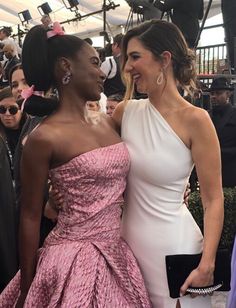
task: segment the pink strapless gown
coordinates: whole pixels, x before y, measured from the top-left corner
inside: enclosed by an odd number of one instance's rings
[[[123,142],[106,147],[96,149],[74,158],[67,163],[50,171],[53,186],[63,194],[65,204],[58,217],[58,223],[46,239],[44,244],[38,253],[38,260],[36,273],[25,302],[24,308],[60,308],[84,308],[88,307],[109,308],[142,307],[149,308],[150,304],[141,274],[136,261],[130,249],[120,235],[120,225],[121,207],[123,203],[123,194],[126,184],[126,178],[129,168],[129,154]],[[20,277],[19,271],[0,296],[0,308],[14,307],[19,295]]]

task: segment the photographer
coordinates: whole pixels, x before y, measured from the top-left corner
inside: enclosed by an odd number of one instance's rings
[[[199,22],[203,17],[204,5],[203,0],[164,0],[166,1],[160,0],[150,0],[154,6],[163,12],[171,12],[170,14],[172,22],[177,25],[182,32],[190,48],[194,48],[196,40],[199,30]]]
[[[235,64],[234,53],[234,49],[236,46],[234,48],[234,38],[236,38],[236,20],[235,16],[236,4],[235,0],[222,0],[221,3],[222,12],[224,24],[225,36],[226,42],[228,46],[228,50],[230,63],[231,68],[233,73],[235,69]]]

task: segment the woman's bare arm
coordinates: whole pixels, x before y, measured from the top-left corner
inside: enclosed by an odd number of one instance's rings
[[[114,112],[112,116],[112,118],[114,121],[117,129],[120,131],[121,127],[122,119],[126,105],[126,103],[124,102],[120,102],[116,107]]]
[[[19,232],[20,236],[19,244],[20,248],[21,289],[21,293],[26,295],[29,289],[35,273],[36,263],[36,255],[39,244],[40,224],[42,212],[45,188],[48,177],[49,166],[52,154],[52,149],[51,144],[45,137],[45,135],[41,129],[36,129],[29,137],[24,147],[22,155],[21,166],[21,181],[22,187],[20,205],[20,228]]]
[[[200,186],[201,197],[204,211],[204,242],[202,258],[196,272],[188,277],[181,289],[182,293],[184,293],[189,285],[197,286],[206,285],[208,279],[213,276],[215,257],[222,230],[224,217],[223,200],[223,195],[221,175],[221,169],[220,148],[216,132],[208,113],[203,110],[195,110],[190,122],[189,127],[191,138],[191,150],[193,159],[195,164]]]

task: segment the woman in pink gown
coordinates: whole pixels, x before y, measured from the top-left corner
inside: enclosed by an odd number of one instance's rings
[[[130,163],[127,149],[109,120],[104,116],[100,116],[93,122],[86,114],[86,100],[94,101],[99,99],[103,86],[104,75],[100,69],[100,61],[94,49],[84,41],[76,37],[64,34],[59,24],[55,24],[53,30],[47,32],[41,25],[31,29],[25,38],[22,57],[24,73],[28,84],[34,86],[24,95],[28,102],[38,100],[45,102],[38,91],[47,91],[52,86],[56,86],[59,93],[59,104],[57,110],[40,124],[29,136],[23,150],[21,169],[21,181],[22,185],[20,231],[20,270],[0,296],[0,308],[12,307],[83,308],[89,307],[111,308],[149,308],[150,304],[140,271],[131,250],[120,236],[120,218],[126,179]],[[66,204],[59,213],[57,225],[49,235],[42,248],[38,250],[40,225],[45,183],[49,176],[54,187],[62,193]]]

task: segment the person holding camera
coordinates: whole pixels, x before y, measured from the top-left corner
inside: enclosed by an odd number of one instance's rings
[[[230,63],[232,73],[236,72],[235,71],[235,62],[236,60],[234,56],[235,55],[235,51],[236,46],[233,45],[235,44],[234,40],[236,40],[236,17],[235,19],[236,4],[235,0],[222,0],[221,3],[222,14],[224,23],[225,36],[225,40],[227,44],[228,48],[229,61]]]
[[[199,29],[199,22],[203,17],[204,4],[202,0],[156,0],[152,1],[155,7],[156,7],[163,12],[170,12],[170,16],[173,23],[179,27],[183,34],[190,48],[195,48],[197,43],[196,40],[198,35]]]

